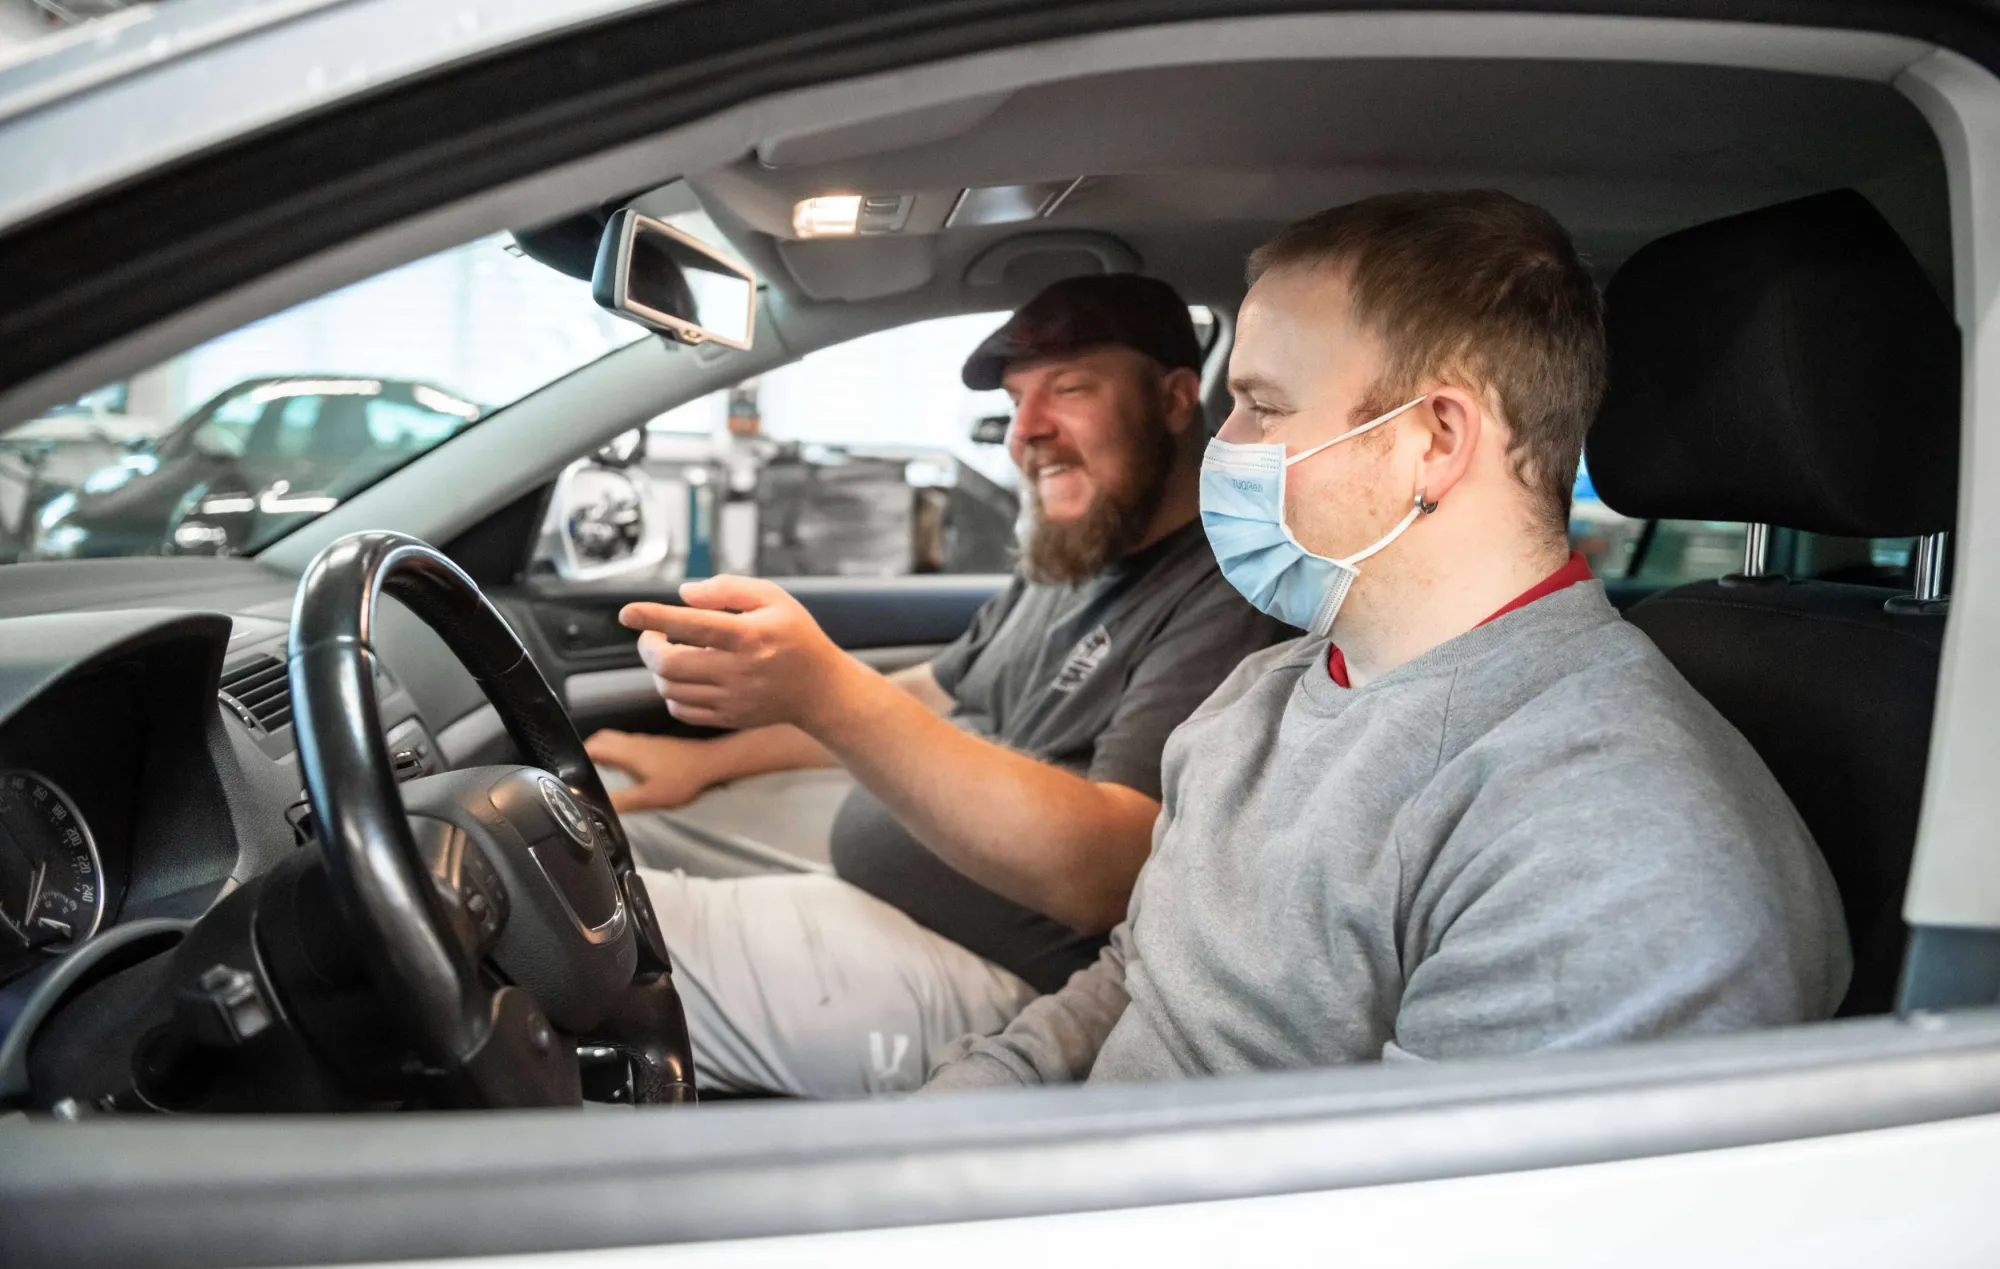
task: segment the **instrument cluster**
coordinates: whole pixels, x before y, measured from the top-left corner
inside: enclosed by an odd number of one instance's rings
[[[133,675],[113,670],[65,684],[12,719],[0,733],[0,984],[10,981],[92,937],[113,917],[126,880],[129,835],[140,784],[139,758],[144,721],[136,696],[142,687]]]

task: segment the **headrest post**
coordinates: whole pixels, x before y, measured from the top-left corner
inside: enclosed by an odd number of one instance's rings
[[[1744,565],[1740,575],[1747,578],[1765,577],[1768,573],[1770,545],[1770,526],[1762,523],[1748,523],[1746,527]]]
[[[1949,535],[1946,531],[1919,537],[1916,546],[1913,567],[1913,584],[1914,598],[1920,602],[1934,601],[1943,597],[1944,568]]]

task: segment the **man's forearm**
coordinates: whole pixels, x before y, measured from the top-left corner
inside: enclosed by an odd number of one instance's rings
[[[1097,961],[1074,975],[1060,991],[1033,1001],[996,1036],[968,1036],[945,1048],[928,1076],[924,1092],[967,1090],[1023,1085],[1080,1082],[1088,1077],[1105,1042],[1129,1006],[1125,977],[1130,925],[1119,927]]]
[[[1122,786],[1096,783],[963,731],[877,676],[847,675],[819,714],[805,723],[813,737],[889,808],[919,841],[970,878],[1007,897],[1084,931],[1107,930],[1123,917],[1133,881],[1146,856],[1159,805],[1145,795]]]
[[[744,737],[718,755],[733,774],[813,761],[812,751],[782,733],[762,734],[769,723],[794,723],[873,792],[917,839],[962,873],[1008,897],[1082,930],[1108,930],[1122,915],[1160,808],[1152,797],[1121,785],[1092,782],[965,733],[938,715],[951,701],[927,666],[889,680],[833,645],[797,600],[769,581],[723,576],[682,586],[683,605],[631,604],[621,611],[620,620],[643,631],[638,649],[674,716],[684,722],[742,729]]]
[[[715,784],[778,771],[838,766],[840,761],[821,744],[799,728],[787,723],[728,733],[703,745],[705,782]],[[949,704],[949,699],[938,686],[927,665],[917,665],[885,677],[883,681],[912,697],[932,712],[943,712],[937,701]]]
[[[827,749],[797,727],[786,723],[725,734],[702,745],[706,783],[716,784],[777,771],[836,766],[839,762]]]

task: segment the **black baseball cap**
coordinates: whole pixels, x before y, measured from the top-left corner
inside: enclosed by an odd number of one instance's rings
[[[962,368],[962,382],[969,388],[983,391],[1000,387],[1008,365],[1021,359],[1063,356],[1101,346],[1122,346],[1144,353],[1170,369],[1184,367],[1200,371],[1203,355],[1186,303],[1170,285],[1155,278],[1125,273],[1071,277],[1050,285],[1025,304],[975,349]]]

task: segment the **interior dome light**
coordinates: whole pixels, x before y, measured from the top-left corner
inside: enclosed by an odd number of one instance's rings
[[[860,195],[824,195],[801,200],[795,206],[793,220],[794,231],[799,238],[847,235],[856,234],[862,202]]]

